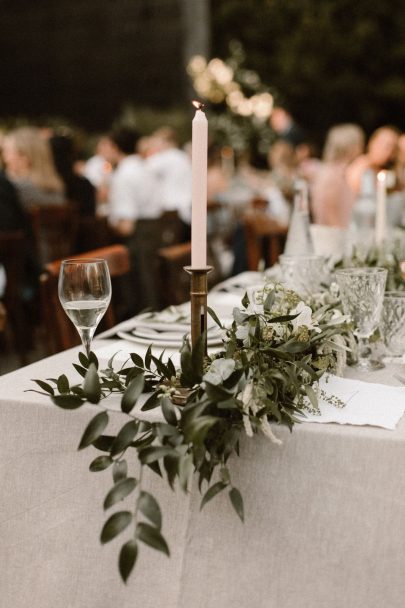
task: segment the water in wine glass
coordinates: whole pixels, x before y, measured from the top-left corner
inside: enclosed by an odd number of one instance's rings
[[[68,316],[78,329],[91,329],[97,327],[108,306],[108,300],[73,300],[64,304],[63,306]]]
[[[111,282],[108,267],[105,260],[95,259],[74,259],[62,261],[59,278],[59,298],[66,313],[77,329],[88,357],[91,349],[91,342],[97,327],[109,304],[111,297]]]

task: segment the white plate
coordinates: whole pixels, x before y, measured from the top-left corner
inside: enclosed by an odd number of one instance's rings
[[[182,344],[182,339],[176,341],[172,340],[165,340],[164,337],[155,338],[149,337],[150,338],[139,337],[133,334],[121,331],[118,331],[117,334],[122,339],[142,345],[150,346],[149,345],[160,347],[168,347],[176,349],[180,348]],[[216,337],[208,338],[207,346],[216,346],[222,344],[222,339],[218,336]]]

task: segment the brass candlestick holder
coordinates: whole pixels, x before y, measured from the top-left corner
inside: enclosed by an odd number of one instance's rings
[[[207,274],[213,269],[212,265],[201,268],[195,268],[191,266],[187,266],[183,268],[190,276],[191,323],[191,340],[193,349],[201,335],[205,333],[204,346],[204,351],[207,355],[207,299],[208,287]]]

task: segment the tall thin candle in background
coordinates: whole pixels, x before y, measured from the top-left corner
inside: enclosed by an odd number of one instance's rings
[[[191,234],[192,249],[191,254],[191,264],[192,268],[204,268],[207,264],[207,161],[208,139],[208,122],[202,109],[204,105],[194,101],[193,104],[197,109],[192,124],[192,211]]]
[[[387,220],[386,197],[386,181],[387,175],[386,171],[380,171],[377,175],[377,190],[376,213],[375,236],[375,241],[377,246],[381,246],[386,238],[387,234]]]

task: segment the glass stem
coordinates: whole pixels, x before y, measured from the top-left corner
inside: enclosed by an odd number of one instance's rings
[[[82,329],[81,332],[81,337],[82,343],[84,347],[87,358],[89,358],[89,357],[91,350],[91,344],[95,329],[88,329]]]
[[[358,352],[359,364],[365,364],[368,360],[370,356],[371,352],[371,350],[368,337],[362,337],[358,336]]]

